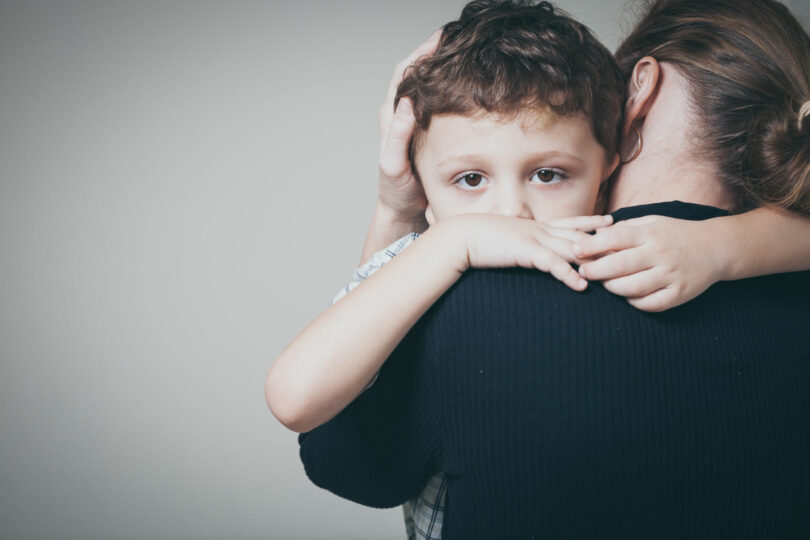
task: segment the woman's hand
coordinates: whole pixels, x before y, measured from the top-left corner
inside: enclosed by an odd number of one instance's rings
[[[409,148],[415,125],[412,103],[406,98],[400,99],[394,112],[394,101],[398,87],[407,68],[422,56],[431,54],[436,50],[441,32],[437,31],[396,66],[390,82],[385,100],[380,109],[378,116],[381,137],[379,159],[379,181],[378,204],[390,212],[392,217],[404,222],[417,222],[424,219],[424,212],[427,204],[423,190],[411,169],[409,157]]]
[[[371,224],[364,243],[360,264],[368,260],[372,254],[384,248],[398,238],[411,232],[422,232],[428,229],[424,214],[427,203],[422,187],[411,169],[409,149],[415,126],[415,118],[410,100],[402,99],[394,112],[394,98],[404,72],[419,57],[430,54],[436,49],[440,35],[438,30],[396,66],[388,88],[387,96],[378,113],[380,137],[378,196]]]
[[[480,214],[470,214],[451,217],[431,227],[446,231],[453,239],[454,244],[463,246],[459,269],[461,273],[470,268],[489,268],[516,267],[533,268],[550,273],[573,290],[581,291],[587,287],[587,282],[572,267],[570,262],[580,262],[571,249],[574,243],[583,241],[589,236],[585,233],[612,223],[610,216],[586,216],[563,219],[548,223],[519,218]]]
[[[721,243],[714,240],[721,236],[714,228],[719,224],[717,220],[693,221],[656,216],[647,216],[621,222],[609,227],[598,230],[596,235],[585,238],[573,247],[574,253],[582,259],[594,259],[581,265],[579,271],[581,276],[589,280],[602,280],[605,288],[615,294],[627,297],[629,303],[640,310],[655,312],[664,311],[693,299],[716,282],[723,279],[726,266],[726,255]]]

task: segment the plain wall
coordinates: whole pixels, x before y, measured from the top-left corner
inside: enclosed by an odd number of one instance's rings
[[[463,1],[337,2],[1,2],[0,12],[0,538],[404,538],[400,509],[373,510],[341,499],[309,483],[298,458],[296,436],[276,422],[264,404],[263,383],[272,360],[352,276],[377,194],[377,114],[394,65],[441,24],[459,15]],[[624,0],[560,0],[560,5],[591,26],[612,50],[634,19]],[[806,22],[810,16],[810,0],[794,0],[792,7]]]

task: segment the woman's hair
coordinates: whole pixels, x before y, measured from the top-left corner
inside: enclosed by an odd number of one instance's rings
[[[741,208],[769,204],[810,215],[810,116],[808,106],[801,110],[810,100],[810,37],[786,7],[772,0],[656,0],[650,5],[646,14],[616,52],[616,58],[625,81],[629,81],[635,64],[646,55],[675,66],[690,83],[692,112],[698,120],[694,148],[718,165],[723,179],[738,195]]]
[[[589,118],[596,140],[605,148],[608,159],[617,152],[626,87],[612,55],[587,28],[546,2],[520,1],[481,1],[467,3],[458,20],[444,25],[437,51],[420,59],[407,69],[396,94],[395,107],[401,97],[408,97],[412,102],[417,125],[411,146],[411,160],[434,115],[443,114],[469,115],[481,111],[510,116],[531,109],[547,109],[562,117],[582,112]]]

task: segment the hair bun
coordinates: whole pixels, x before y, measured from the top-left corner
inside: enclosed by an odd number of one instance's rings
[[[742,185],[748,199],[757,206],[766,205],[774,205],[790,210],[810,215],[810,145],[807,140],[810,135],[810,99],[800,109],[797,123],[794,108],[788,106],[763,108],[752,124],[748,141],[747,161],[741,160],[741,176],[747,177]]]

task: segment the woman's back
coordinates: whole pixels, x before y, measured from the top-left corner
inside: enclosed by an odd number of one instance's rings
[[[521,269],[470,271],[421,321],[386,364],[376,385],[331,422],[302,437],[302,457],[312,481],[338,494],[366,504],[391,506],[414,496],[433,472],[445,470],[448,483],[443,538],[606,538],[806,538],[810,530],[810,468],[807,420],[810,416],[810,344],[809,275],[795,274],[720,284],[693,302],[657,316],[639,312],[598,286],[583,294],[572,293],[545,275]]]

